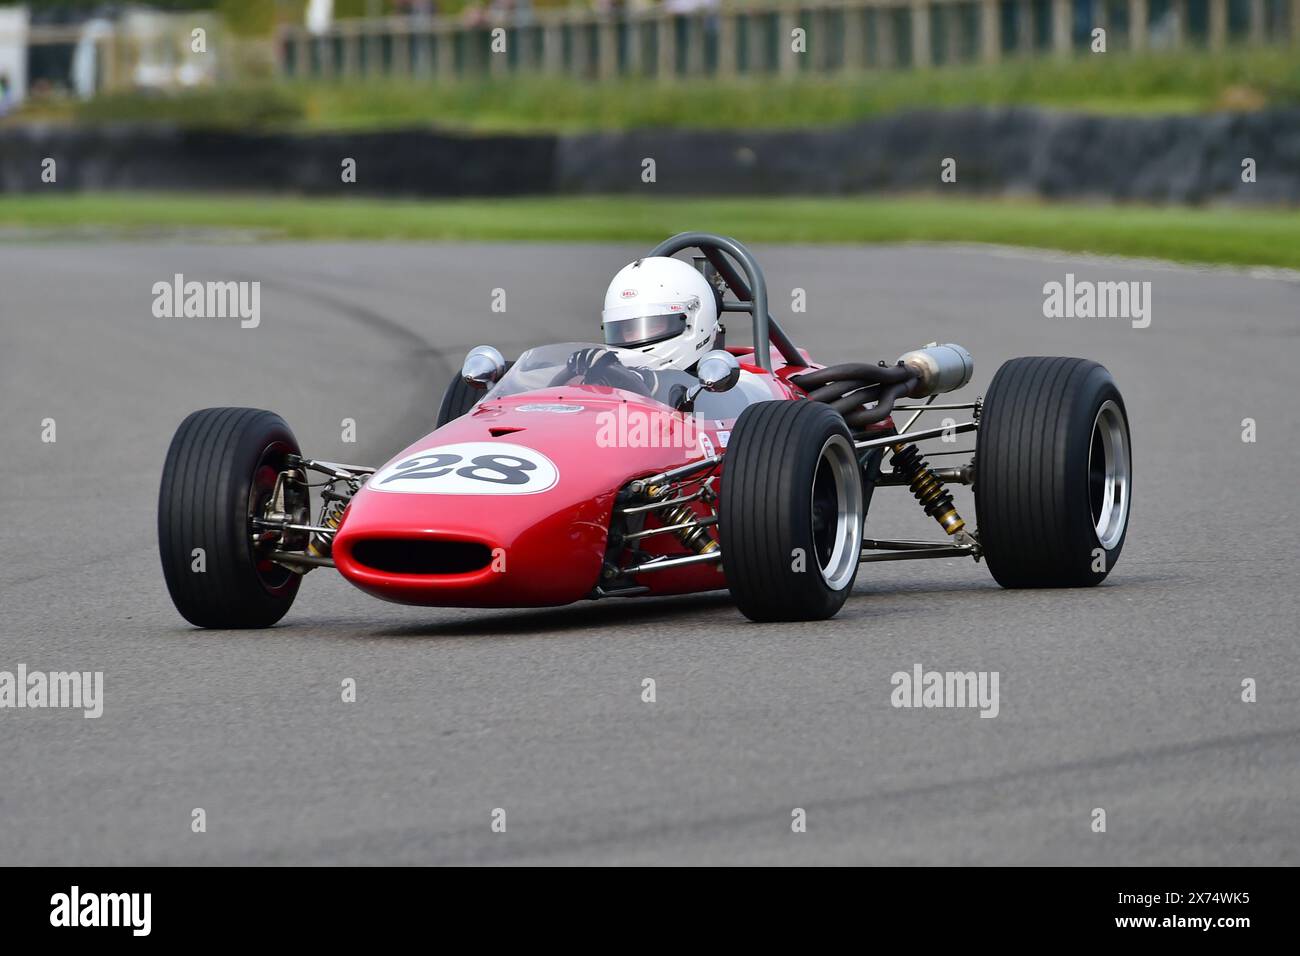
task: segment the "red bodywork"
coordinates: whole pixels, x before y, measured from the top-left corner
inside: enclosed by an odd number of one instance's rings
[[[673,416],[681,424],[683,416],[651,398],[604,386],[565,386],[488,400],[403,450],[352,498],[333,544],[333,558],[342,575],[361,589],[383,599],[409,604],[456,607],[519,607],[564,605],[593,595],[606,559],[607,539],[615,497],[628,482],[700,459],[712,450],[721,450],[733,421],[693,420],[697,440],[684,447],[607,446],[599,437],[620,415]],[[517,445],[542,453],[559,474],[551,486],[535,492],[510,494],[394,493],[371,486],[391,467],[443,447],[465,443]],[[373,542],[435,542],[464,542],[480,546],[474,553],[493,556],[488,564],[468,570],[430,574],[375,566],[364,559],[375,552]],[[726,587],[721,565],[711,562],[642,575],[635,581],[651,594],[698,592]],[[742,367],[769,386],[773,399],[798,399],[804,394],[785,379],[806,369],[777,364],[773,374],[743,362],[750,349],[731,349],[742,358]],[[692,554],[672,533],[642,539],[640,547],[655,554]],[[550,404],[581,407],[561,414],[523,408]]]

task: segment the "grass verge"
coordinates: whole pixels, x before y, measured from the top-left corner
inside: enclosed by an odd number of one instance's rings
[[[13,196],[0,199],[0,226],[60,232],[90,228],[133,234],[186,229],[251,231],[270,239],[345,240],[656,241],[681,230],[707,230],[733,235],[745,242],[791,243],[974,242],[1194,262],[1300,268],[1300,210],[1075,205],[997,200],[919,198],[701,198],[648,199],[633,197],[492,199],[432,201],[136,194],[84,194],[72,196]]]

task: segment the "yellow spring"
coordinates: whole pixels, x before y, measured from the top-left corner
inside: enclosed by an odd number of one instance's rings
[[[308,553],[320,557],[328,557],[332,549],[332,537],[317,533],[313,533],[308,545]],[[337,529],[341,521],[344,509],[336,501],[327,512],[321,517],[321,526],[333,529]]]
[[[700,554],[710,553],[718,548],[718,542],[712,538],[704,525],[680,530],[674,533],[685,546]],[[698,520],[698,516],[686,503],[666,510],[662,518],[666,525],[684,524]]]
[[[965,523],[955,508],[952,497],[943,484],[914,446],[901,444],[894,446],[893,462],[896,469],[909,480],[909,488],[927,513],[934,517],[949,535],[953,535],[964,529]]]

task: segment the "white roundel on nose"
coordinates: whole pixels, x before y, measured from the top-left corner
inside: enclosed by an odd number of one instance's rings
[[[466,442],[439,446],[406,456],[382,468],[364,485],[368,489],[385,492],[460,495],[511,495],[539,493],[550,489],[559,481],[558,469],[550,459],[534,449],[509,443]]]

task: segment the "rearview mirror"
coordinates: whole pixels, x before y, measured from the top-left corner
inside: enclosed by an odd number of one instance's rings
[[[461,375],[466,384],[476,389],[485,389],[499,381],[505,371],[506,362],[503,356],[496,348],[489,346],[479,346],[474,348],[467,354],[462,367]]]
[[[736,385],[739,380],[741,370],[739,361],[735,356],[724,350],[712,350],[703,355],[697,364],[697,377],[703,389],[715,393],[728,391]]]

